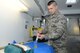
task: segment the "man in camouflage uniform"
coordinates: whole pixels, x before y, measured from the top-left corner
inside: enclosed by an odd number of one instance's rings
[[[66,35],[66,21],[67,23],[65,16],[61,14],[58,10],[58,8],[57,3],[53,0],[51,1],[49,1],[48,4],[48,10],[50,14],[51,15],[47,18],[46,19],[46,26],[44,30],[44,31],[48,31],[46,35],[48,36],[49,40],[48,44],[49,43],[51,46],[52,44],[54,48],[55,46],[56,53],[66,53],[66,46],[65,48],[66,38],[67,38]]]

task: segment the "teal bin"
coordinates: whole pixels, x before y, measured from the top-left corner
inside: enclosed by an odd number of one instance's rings
[[[4,52],[7,53],[33,53],[33,50],[29,50],[25,51],[21,49],[23,48],[16,47],[15,45],[8,45],[4,48]]]

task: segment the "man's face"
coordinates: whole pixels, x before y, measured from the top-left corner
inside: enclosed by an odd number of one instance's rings
[[[48,6],[48,10],[50,14],[54,14],[57,10],[57,5],[54,3],[52,3],[52,4]]]
[[[37,35],[39,39],[43,39],[44,37],[44,35],[40,33],[42,33],[42,30],[41,30],[39,31],[38,31]]]

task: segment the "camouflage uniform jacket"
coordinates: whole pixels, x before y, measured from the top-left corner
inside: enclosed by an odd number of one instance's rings
[[[50,42],[52,46],[52,43],[54,47],[60,47],[64,46],[64,45],[66,38],[66,27],[67,21],[66,17],[58,12],[58,13],[55,14],[50,16],[51,17],[46,18],[46,25],[45,30],[49,31],[48,32],[46,35],[50,38],[56,39],[58,40],[52,41]],[[57,39],[58,37],[59,39]],[[59,38],[59,37],[60,37],[61,38]]]

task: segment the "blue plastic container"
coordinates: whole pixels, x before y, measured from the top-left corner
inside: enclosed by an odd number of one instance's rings
[[[30,42],[23,45],[28,45],[30,47],[34,50],[34,53],[55,53],[54,48],[53,47],[48,45],[49,44],[43,43],[37,43],[37,48],[33,47],[35,46],[35,42]]]

